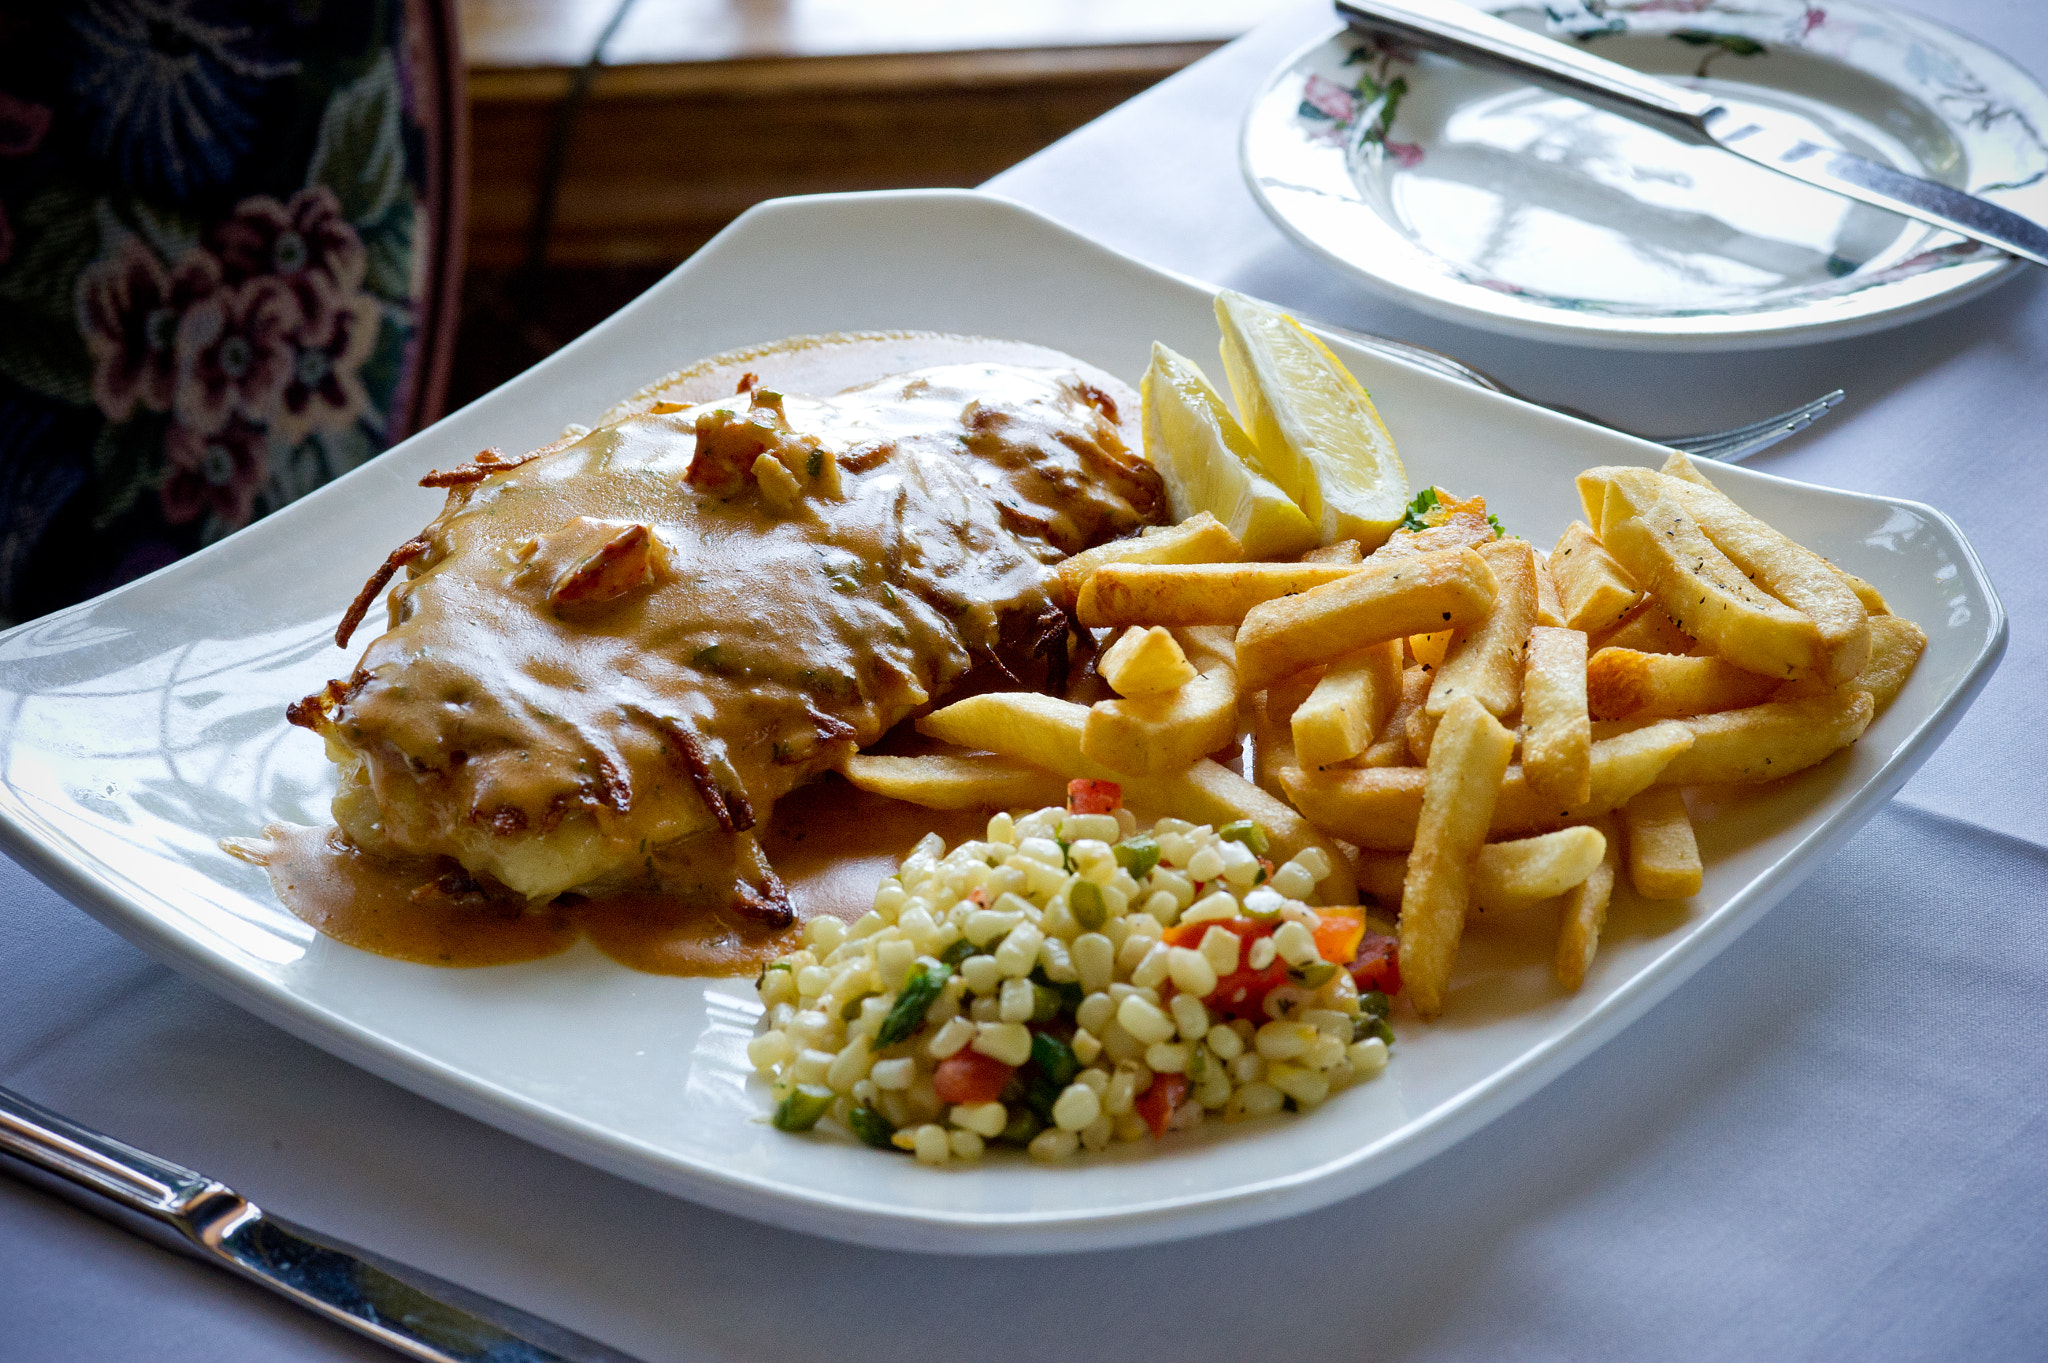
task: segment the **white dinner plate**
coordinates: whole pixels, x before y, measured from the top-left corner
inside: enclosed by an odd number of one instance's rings
[[[1600,347],[1677,350],[1765,347],[1861,334],[1925,316],[1971,297],[2029,267],[1988,247],[1795,181],[1713,147],[1695,146],[1526,83],[1340,30],[1284,62],[1250,105],[1242,134],[1242,167],[1256,197],[1283,231],[1366,284],[1431,315],[1505,333]],[[1627,0],[1603,5],[1494,4],[1486,9],[1621,64],[1794,116],[1808,137],[1977,194],[2039,222],[2048,220],[2048,90],[1982,44],[1915,16],[1858,0]]]
[[[1389,1070],[1307,1115],[1204,1129],[1055,1168],[1012,1157],[935,1170],[831,1136],[776,1133],[742,1051],[759,1013],[749,981],[667,978],[624,970],[586,945],[532,965],[445,970],[376,957],[323,939],[277,905],[262,872],[223,855],[217,842],[277,819],[324,823],[333,776],[313,736],[285,725],[284,706],[353,664],[328,636],[368,571],[437,511],[443,497],[414,483],[485,448],[528,449],[691,358],[787,334],[921,327],[1029,340],[1062,349],[1135,382],[1156,338],[1191,356],[1216,352],[1211,291],[1119,256],[1022,207],[971,192],[927,191],[779,200],[754,209],[644,296],[550,360],[346,477],[227,540],[120,591],[0,635],[0,843],[100,920],[181,970],[308,1041],[484,1121],[659,1189],[782,1226],[895,1248],[998,1252],[1102,1248],[1240,1226],[1312,1208],[1367,1189],[1453,1142],[1537,1089],[1668,992],[1793,887],[1894,792],[1974,699],[2003,648],[2005,616],[1976,556],[1946,516],[1914,503],[1814,488],[1735,467],[1710,470],[1738,499],[1877,584],[1931,635],[1927,653],[1905,690],[1856,747],[1786,785],[1736,802],[1701,830],[1709,873],[1696,901],[1653,911],[1623,898],[1582,993],[1562,995],[1540,961],[1518,968],[1480,942],[1440,1024],[1403,1024]],[[1658,461],[1656,447],[1332,341],[1375,395],[1414,478],[1485,495],[1510,529],[1547,545],[1578,512],[1572,475],[1592,463]]]

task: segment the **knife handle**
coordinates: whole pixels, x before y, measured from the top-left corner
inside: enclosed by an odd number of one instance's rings
[[[1530,31],[1455,0],[1336,0],[1337,13],[1352,27],[1395,37],[1416,47],[1450,56],[1466,63],[1520,77],[1655,127],[1684,142],[1710,144],[1704,121],[1719,102],[1710,95],[1653,78]]]

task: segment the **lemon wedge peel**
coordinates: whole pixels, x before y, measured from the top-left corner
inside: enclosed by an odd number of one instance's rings
[[[1287,314],[1227,290],[1217,296],[1215,310],[1222,331],[1221,354],[1239,412],[1272,480],[1293,498],[1316,527],[1321,544],[1357,538],[1368,551],[1384,542],[1401,521],[1408,501],[1408,481],[1393,441],[1368,393],[1330,349]]]
[[[1318,543],[1318,531],[1295,501],[1263,472],[1258,448],[1196,363],[1155,341],[1151,364],[1140,383],[1143,438],[1146,456],[1165,482],[1172,517],[1178,521],[1207,510],[1239,537],[1249,560],[1291,558]]]

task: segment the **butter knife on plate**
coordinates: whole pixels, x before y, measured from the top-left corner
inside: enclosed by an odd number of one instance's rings
[[[1714,146],[1822,189],[1956,232],[2037,264],[2048,265],[2048,227],[1962,191],[1808,140],[1777,112],[1665,81],[1592,55],[1453,0],[1336,0],[1336,12],[1355,29],[1382,34],[1468,64],[1520,77],[1659,130],[1685,143]]]
[[[65,1196],[122,1227],[250,1279],[313,1312],[424,1363],[637,1363],[630,1356],[458,1285],[293,1225],[270,1214],[218,1181],[101,1135],[0,1087],[0,1155],[11,1156],[28,1169],[0,1159],[0,1167]]]

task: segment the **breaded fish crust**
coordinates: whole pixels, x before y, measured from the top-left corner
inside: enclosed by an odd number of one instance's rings
[[[900,374],[820,399],[757,390],[693,407],[661,402],[519,461],[493,455],[424,482],[449,489],[445,510],[386,565],[408,575],[388,596],[390,629],[370,644],[352,675],[291,707],[293,721],[320,732],[342,772],[334,816],[356,846],[381,855],[441,855],[533,899],[652,883],[681,892],[757,894],[724,858],[675,856],[701,834],[745,835],[781,796],[944,692],[979,662],[1001,670],[1068,631],[1051,562],[1157,519],[1164,502],[1156,474],[1124,441],[1115,399],[1073,370],[959,362]]]

